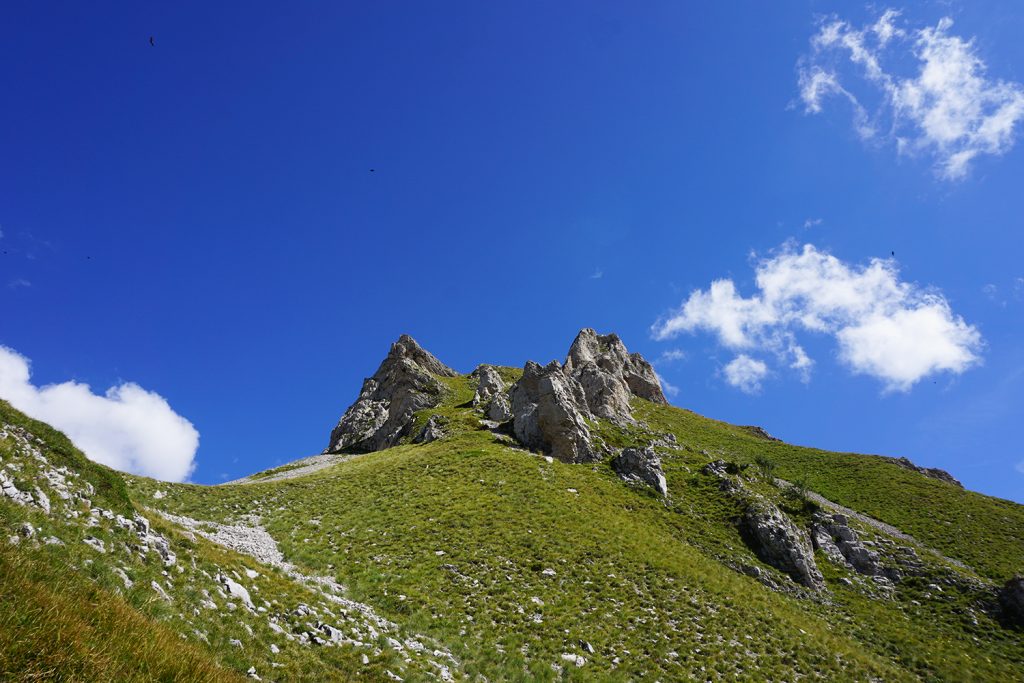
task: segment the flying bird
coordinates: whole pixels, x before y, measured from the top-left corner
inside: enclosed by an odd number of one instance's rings
[[[893,257],[895,256],[895,252],[893,251],[891,251],[891,256]]]
[[[155,37],[151,36],[149,38],[149,43],[151,46],[155,46],[154,38]]]
[[[374,171],[375,173],[375,169],[371,168],[370,170],[369,168],[369,172],[373,173]]]

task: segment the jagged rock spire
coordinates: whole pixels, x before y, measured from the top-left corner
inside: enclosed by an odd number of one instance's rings
[[[598,459],[600,455],[592,446],[587,422],[599,417],[622,424],[633,421],[630,399],[635,396],[657,403],[667,403],[653,368],[639,353],[629,354],[621,340],[616,334],[598,335],[593,329],[585,328],[576,336],[564,365],[554,362],[544,367],[532,362],[527,362],[523,376],[511,389],[513,429],[517,439],[529,448],[538,448],[566,462],[583,462]]]
[[[412,337],[403,334],[390,348],[389,352],[374,375],[364,381],[359,398],[349,407],[331,434],[329,445],[325,452],[353,451],[364,452],[379,450],[393,446],[411,429],[414,412],[438,405],[444,393],[444,387],[437,377],[452,377],[458,374],[421,347]]]

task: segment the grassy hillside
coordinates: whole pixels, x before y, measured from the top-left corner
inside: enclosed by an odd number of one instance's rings
[[[96,530],[0,499],[0,520],[13,529],[23,519],[34,520],[38,539],[52,533],[68,544],[30,550],[26,541],[5,551],[4,562],[34,562],[35,552],[54,552],[78,568],[92,560],[81,579],[166,629],[209,663],[243,673],[252,665],[265,680],[389,680],[388,671],[407,680],[637,680],[887,680],[1003,681],[1024,679],[1024,634],[997,623],[992,588],[1024,565],[1024,507],[961,490],[870,456],[836,454],[791,446],[675,408],[636,401],[635,412],[648,426],[622,430],[603,423],[594,427],[607,444],[621,446],[662,433],[674,433],[677,445],[660,449],[669,486],[667,499],[621,481],[607,464],[567,465],[515,447],[508,438],[482,429],[470,406],[472,381],[459,377],[445,380],[450,390],[443,406],[418,415],[421,424],[434,412],[447,417],[450,437],[427,444],[409,444],[349,459],[299,478],[215,487],[170,484],[126,476],[126,494],[179,556],[174,568],[166,569],[155,555],[101,556],[81,541]],[[714,459],[753,464],[758,457],[775,462],[774,476],[805,481],[810,489],[913,534],[924,573],[905,577],[889,595],[866,577],[818,558],[828,589],[815,594],[760,561],[737,531],[738,505],[702,467]],[[387,634],[363,645],[302,642],[302,634],[320,631],[313,616],[292,614],[304,603],[330,624],[364,613],[297,575],[340,583],[337,595],[363,605],[393,625],[393,640],[420,643],[396,651]],[[239,528],[266,530],[287,563],[273,566],[206,540]],[[745,485],[803,519],[813,506],[752,466],[741,471]],[[218,572],[236,577],[264,611],[225,607],[234,598],[216,593]],[[859,524],[860,537],[881,544],[889,541],[879,529]],[[159,511],[196,520],[190,531],[160,517]],[[131,570],[134,586],[128,590],[113,570],[119,565]],[[781,589],[774,591],[747,573],[754,568]],[[172,600],[159,599],[149,581],[160,581]],[[109,530],[108,548],[118,547],[118,529]],[[6,446],[5,462],[18,458],[15,444]],[[220,609],[203,608],[204,589]],[[37,579],[51,587],[63,571]]]

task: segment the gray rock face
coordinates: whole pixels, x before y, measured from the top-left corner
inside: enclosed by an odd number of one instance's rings
[[[514,434],[519,441],[529,448],[538,449],[566,462],[589,462],[601,457],[592,444],[587,421],[602,418],[622,424],[633,421],[629,400],[635,396],[659,403],[667,403],[653,369],[639,354],[629,354],[617,335],[599,335],[589,327],[580,332],[571,346],[564,366],[555,361],[543,367],[531,361],[526,364],[522,378],[514,384],[509,393]]]
[[[1005,614],[1008,619],[1020,626],[1024,626],[1024,576],[1016,576],[1008,581],[1002,588],[999,593],[999,600]]]
[[[471,374],[478,379],[477,389],[473,399],[473,403],[474,407],[484,407],[496,396],[505,391],[505,383],[496,369],[492,365],[482,364]]]
[[[478,380],[478,385],[473,400],[473,405],[481,410],[492,421],[502,423],[512,419],[511,404],[507,395],[505,382],[493,366],[482,364],[472,373]]]
[[[871,576],[882,576],[888,574],[881,564],[879,554],[863,545],[855,531],[849,527],[847,517],[841,514],[826,515],[818,513],[814,521],[812,531],[815,547],[822,549],[832,562],[849,564],[858,573]]]
[[[648,447],[643,449],[629,448],[623,450],[611,463],[613,468],[625,481],[639,481],[651,486],[661,495],[667,495],[667,484],[661,466],[661,462],[653,448]]]
[[[893,462],[903,468],[920,473],[931,478],[937,479],[954,485],[960,488],[964,486],[948,472],[938,468],[931,468],[921,467],[915,464],[906,457],[899,458],[892,458]]]
[[[743,517],[743,526],[753,543],[755,550],[764,562],[788,574],[797,582],[807,587],[817,590],[823,588],[824,580],[814,561],[812,545],[806,532],[796,526],[781,510],[766,501],[761,500],[751,503],[747,508]]]
[[[441,439],[446,435],[445,426],[445,421],[440,415],[432,415],[423,427],[413,438],[413,443],[429,443]]]
[[[542,450],[565,462],[586,462],[598,459],[600,455],[592,449],[590,432],[585,420],[590,417],[582,387],[571,377],[565,374],[561,365],[555,360],[543,368],[538,364],[529,360],[525,366],[523,376],[511,389],[511,406],[514,417],[513,430],[516,438],[527,447]]]
[[[412,425],[413,414],[417,411],[436,406],[444,394],[444,386],[436,377],[454,377],[457,373],[423,349],[409,336],[403,335],[392,345],[388,354],[374,375],[364,381],[359,398],[345,413],[331,434],[329,446],[324,452],[333,453],[344,451],[365,452],[379,450],[396,445],[401,438],[407,435]]]
[[[632,418],[628,400],[634,395],[659,404],[667,403],[653,368],[639,353],[629,354],[621,339],[616,334],[598,335],[592,328],[584,328],[577,336],[570,348],[565,364],[565,372],[576,379],[584,389],[588,407],[593,414],[608,419],[617,420]]]
[[[507,395],[503,393],[497,395],[492,399],[488,408],[487,415],[489,419],[499,423],[502,423],[512,419],[513,415],[510,401]]]

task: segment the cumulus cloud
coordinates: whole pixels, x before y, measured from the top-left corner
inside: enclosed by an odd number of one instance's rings
[[[670,383],[662,376],[656,372],[655,374],[665,394],[671,397],[678,395],[679,391],[678,387]]]
[[[670,349],[661,353],[657,362],[667,364],[686,359],[686,353],[681,349]]]
[[[1016,125],[1024,116],[1024,88],[1019,83],[988,78],[986,64],[979,56],[973,40],[950,34],[954,22],[946,16],[935,25],[916,29],[901,26],[900,12],[889,9],[873,23],[860,28],[834,16],[823,22],[811,41],[811,52],[800,61],[798,89],[807,114],[822,113],[825,101],[836,96],[852,106],[855,129],[863,139],[879,138],[879,130],[886,130],[882,138],[894,142],[899,153],[925,153],[934,156],[937,175],[948,180],[961,179],[968,174],[972,162],[981,154],[1001,155],[1013,147]],[[853,93],[856,84],[868,83],[870,93]],[[910,73],[899,73],[900,66],[909,61],[914,65]]]
[[[21,411],[62,431],[91,459],[116,469],[170,481],[184,481],[193,471],[199,435],[191,423],[173,411],[164,398],[133,383],[123,383],[110,388],[102,395],[94,394],[89,385],[71,381],[38,387],[31,382],[29,360],[12,349],[0,345],[0,396]]]
[[[754,394],[761,391],[761,381],[768,373],[768,367],[763,361],[752,358],[745,354],[740,354],[723,368],[723,373],[728,383],[746,393]]]
[[[865,266],[850,265],[808,243],[801,248],[789,242],[778,251],[755,264],[757,293],[749,298],[740,296],[732,279],[714,280],[707,290],[694,290],[677,310],[662,318],[651,328],[655,339],[664,340],[699,331],[713,332],[723,346],[739,351],[762,350],[772,354],[807,381],[815,363],[797,341],[799,332],[832,336],[837,343],[839,359],[853,371],[880,379],[888,391],[906,391],[927,375],[944,371],[960,374],[977,363],[983,342],[980,332],[952,312],[949,302],[938,292],[901,281],[893,259],[873,259]],[[751,376],[752,358],[736,358],[736,378]],[[733,381],[727,369],[726,380],[743,389],[741,380]]]

